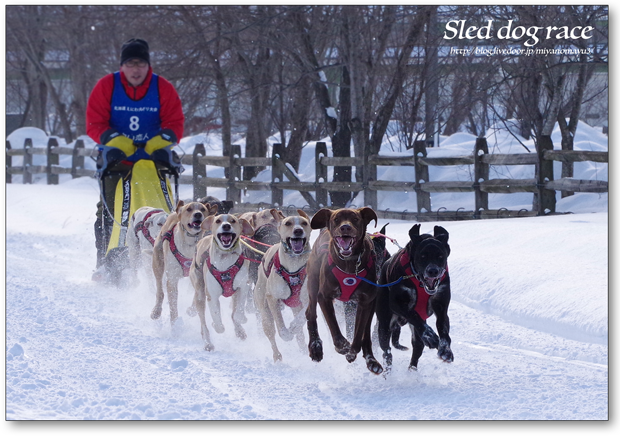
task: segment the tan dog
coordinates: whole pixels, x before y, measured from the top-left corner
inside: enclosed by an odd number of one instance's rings
[[[164,293],[163,289],[164,273],[166,274],[166,288],[170,310],[170,320],[173,326],[178,317],[178,281],[183,277],[187,277],[196,249],[197,243],[204,236],[203,222],[210,213],[210,206],[195,202],[186,204],[179,200],[175,213],[170,215],[163,228],[168,230],[162,231],[156,238],[153,253],[153,260],[152,264],[156,282],[156,303],[151,314],[151,319],[157,319],[161,316]]]
[[[245,241],[251,248],[245,245],[244,252],[245,256],[251,261],[249,274],[251,283],[255,284],[258,279],[258,273],[259,265],[263,257],[263,253],[267,251],[267,249],[280,241],[280,236],[278,232],[278,228],[283,219],[285,218],[281,211],[273,208],[263,210],[259,212],[247,212],[240,215],[240,218],[246,219],[252,226],[254,230],[254,234],[251,241]],[[250,289],[247,300],[247,310],[250,314],[255,312],[255,307],[252,289]]]
[[[282,360],[282,356],[277,347],[275,339],[275,333],[276,325],[280,337],[286,341],[296,337],[300,347],[304,349],[305,341],[303,330],[305,309],[308,305],[308,296],[306,278],[306,265],[310,252],[310,236],[311,232],[310,219],[302,210],[297,209],[299,216],[291,216],[283,219],[279,227],[280,242],[271,247],[265,254],[258,271],[258,279],[254,293],[255,303],[258,310],[264,331],[272,346],[274,361]],[[282,314],[281,302],[292,309],[294,318],[289,327],[285,326]]]
[[[129,261],[130,269],[134,282],[137,282],[137,274],[140,268],[144,266],[148,275],[152,275],[152,260],[154,243],[156,238],[160,232],[169,214],[163,210],[145,206],[138,209],[132,217],[129,224],[127,241],[129,249]]]
[[[364,280],[374,283],[378,282],[377,259],[371,238],[366,232],[367,225],[372,221],[377,221],[377,214],[370,208],[364,207],[359,209],[319,210],[310,221],[312,229],[328,228],[322,231],[314,245],[307,263],[309,304],[306,314],[308,329],[310,338],[308,347],[310,356],[314,361],[321,361],[323,357],[323,349],[317,326],[317,303],[319,303],[331,333],[334,345],[337,352],[346,356],[348,362],[353,362],[361,349],[366,362],[367,368],[375,374],[379,374],[384,370],[373,355],[370,330],[375,308],[375,302],[378,288]],[[343,301],[354,300],[358,302],[353,340],[351,344],[341,333],[335,314],[333,302],[334,298]]]
[[[213,349],[205,317],[206,302],[208,302],[209,308],[213,322],[213,326],[217,333],[223,333],[225,329],[222,320],[219,300],[221,296],[232,297],[232,318],[235,328],[236,336],[243,340],[247,337],[242,325],[247,321],[244,312],[244,306],[250,284],[249,279],[249,261],[245,258],[240,241],[242,234],[249,237],[253,235],[253,229],[247,220],[228,214],[214,216],[209,216],[202,224],[203,230],[213,232],[198,243],[196,255],[190,269],[190,276],[195,292],[193,304],[200,318],[202,337],[205,343],[205,350],[209,351]]]

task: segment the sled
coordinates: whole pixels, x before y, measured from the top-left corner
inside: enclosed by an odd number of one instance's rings
[[[127,157],[118,149],[113,147],[98,145],[97,170],[96,175],[100,183],[101,198],[104,204],[103,213],[103,224],[112,220],[112,228],[105,231],[107,247],[104,262],[109,276],[113,284],[120,285],[123,270],[128,267],[128,252],[127,235],[130,219],[138,208],[145,206],[161,209],[170,214],[179,198],[178,189],[178,177],[184,170],[177,153],[171,149],[177,144],[173,144],[155,151],[150,155],[141,147],[132,155]],[[114,192],[114,213],[106,203],[106,190],[110,188],[105,186],[107,176],[119,176]],[[174,179],[174,196],[170,182],[170,178]]]

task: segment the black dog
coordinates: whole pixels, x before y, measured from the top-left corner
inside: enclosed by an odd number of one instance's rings
[[[416,224],[409,231],[410,242],[387,261],[383,266],[380,278],[380,284],[392,284],[387,287],[380,288],[376,303],[376,311],[378,322],[379,343],[384,353],[385,364],[387,369],[392,365],[392,356],[389,342],[392,334],[408,322],[413,330],[412,345],[413,349],[409,368],[415,370],[425,345],[430,348],[438,349],[438,357],[447,362],[453,362],[453,354],[450,347],[448,308],[451,296],[447,259],[450,253],[448,242],[449,234],[442,226],[434,226],[434,236],[426,234],[419,235],[420,225]],[[436,316],[439,337],[425,321],[433,312]]]

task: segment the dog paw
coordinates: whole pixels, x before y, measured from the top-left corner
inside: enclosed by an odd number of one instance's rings
[[[409,371],[412,372],[417,372],[418,370],[416,366],[412,365],[411,364],[408,368]]]
[[[395,348],[402,351],[407,351],[409,348],[400,344],[401,343],[394,343],[394,348]]]
[[[225,329],[223,325],[224,324],[220,324],[212,323],[212,325],[215,331],[219,334],[224,333]]]
[[[377,375],[381,374],[383,372],[383,368],[379,363],[374,357],[370,356],[371,357],[366,357],[366,361],[367,367],[371,372]]]
[[[335,350],[340,354],[345,355],[350,352],[350,344],[346,339],[342,338],[342,339],[336,342],[335,343]]]
[[[392,362],[392,355],[391,350],[388,349],[383,353],[384,363],[386,367],[387,368],[391,368]]]
[[[156,320],[160,318],[162,312],[162,308],[160,307],[155,307],[152,311],[151,315],[151,319]]]
[[[279,336],[285,341],[291,341],[294,337],[294,335],[285,327],[279,331]]]
[[[197,310],[194,305],[192,305],[188,307],[186,311],[186,314],[191,317],[195,317],[198,313]]]
[[[438,336],[430,326],[426,325],[425,330],[421,338],[425,346],[432,349],[437,349],[439,345],[439,338]]]
[[[356,360],[357,354],[358,353],[354,353],[350,351],[345,355],[347,361],[350,363],[354,362]]]
[[[438,350],[438,355],[443,361],[448,362],[453,362],[454,359],[453,354],[451,350],[449,345],[445,339],[441,339]]]
[[[319,362],[322,360],[323,356],[323,351],[322,342],[319,338],[315,340],[310,342],[309,346],[308,346],[310,358],[314,361]]]
[[[245,340],[247,337],[247,335],[244,329],[239,325],[240,326],[235,326],[235,333],[238,338],[242,340]]]
[[[204,347],[204,350],[209,352],[214,350],[216,348],[210,343],[206,343]]]
[[[282,357],[281,353],[277,352],[274,352],[273,355],[274,363],[277,362],[282,361]]]

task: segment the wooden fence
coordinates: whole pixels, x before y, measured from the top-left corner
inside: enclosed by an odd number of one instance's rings
[[[182,164],[194,167],[192,176],[180,176],[179,183],[193,185],[194,199],[205,196],[208,188],[226,188],[226,199],[235,202],[235,210],[240,212],[276,206],[283,209],[284,190],[298,190],[309,205],[305,207],[311,214],[327,204],[328,192],[364,192],[365,203],[377,210],[379,218],[419,221],[438,221],[532,216],[555,213],[555,191],[574,192],[608,192],[608,182],[565,178],[555,180],[553,173],[553,160],[569,166],[576,162],[590,161],[608,163],[608,152],[554,150],[550,137],[542,137],[538,153],[506,154],[489,154],[485,137],[477,139],[474,152],[472,156],[428,158],[424,141],[415,142],[412,156],[390,157],[367,154],[361,157],[328,157],[326,143],[317,142],[315,154],[315,181],[303,183],[281,158],[282,154],[281,144],[275,144],[270,158],[241,157],[241,146],[233,145],[230,156],[207,156],[204,145],[197,144],[192,155],[183,155]],[[74,148],[59,147],[56,139],[51,138],[46,148],[33,148],[31,139],[26,139],[23,149],[12,149],[7,140],[6,182],[11,183],[12,174],[23,174],[23,183],[32,183],[32,174],[46,173],[48,184],[58,184],[58,174],[70,174],[74,177],[93,176],[95,171],[84,169],[84,156],[91,156],[91,150],[86,150],[81,140],[76,141]],[[537,198],[536,207],[531,210],[488,209],[488,193],[515,193],[532,192]],[[377,191],[415,191],[417,199],[416,211],[382,211],[377,208]],[[431,211],[431,194],[442,192],[474,192],[474,207],[470,210],[460,209],[452,212],[442,207],[435,211]],[[474,181],[454,181],[434,182],[429,179],[429,166],[474,165]],[[494,165],[535,165],[535,179],[490,179],[490,167]],[[377,166],[409,166],[415,169],[415,182],[377,180]],[[357,167],[360,181],[347,183],[328,181],[328,167],[349,166]],[[271,182],[242,181],[243,167],[272,167],[272,178]],[[271,203],[241,203],[241,192],[246,191],[271,191]],[[226,168],[226,177],[208,177],[207,165]],[[71,169],[58,166],[59,155],[73,155]],[[47,155],[47,165],[32,166],[32,155]],[[23,165],[16,167],[12,166],[11,156],[23,156]]]

